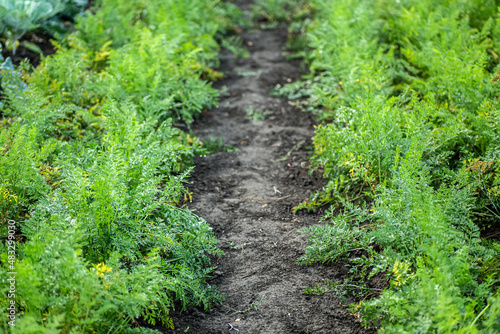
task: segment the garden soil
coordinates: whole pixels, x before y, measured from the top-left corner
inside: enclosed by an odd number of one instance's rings
[[[216,84],[216,88],[228,87],[220,100],[220,106],[202,115],[193,125],[193,132],[204,141],[212,136],[224,138],[224,143],[238,148],[237,152],[221,152],[195,158],[196,167],[188,185],[194,196],[190,208],[210,223],[219,241],[219,247],[225,252],[224,256],[214,259],[213,264],[216,268],[209,283],[216,286],[226,297],[222,304],[213,306],[208,312],[198,309],[172,313],[175,330],[161,329],[166,333],[370,333],[374,330],[362,328],[358,317],[349,313],[341,299],[332,293],[317,296],[303,294],[304,289],[327,279],[339,281],[348,276],[348,268],[341,264],[302,266],[295,263],[304,252],[307,242],[307,235],[298,232],[299,228],[317,224],[322,214],[300,213],[293,215],[292,208],[323,185],[321,173],[308,173],[314,127],[313,117],[292,107],[287,100],[271,96],[270,91],[275,87],[300,79],[299,62],[286,60],[284,48],[288,39],[286,26],[272,30],[249,30],[241,34],[245,45],[251,53],[248,59],[236,59],[230,52],[222,51],[220,71],[225,73],[225,78]],[[263,116],[264,120],[251,120],[247,114],[252,109],[254,117]],[[241,8],[249,11],[249,2],[239,1]]]

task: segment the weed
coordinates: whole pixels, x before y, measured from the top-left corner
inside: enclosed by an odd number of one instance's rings
[[[240,307],[237,309],[232,308],[225,306],[231,314],[244,314],[250,311],[253,311],[258,312],[258,308],[263,302],[265,298],[265,295],[263,295],[259,301],[249,304],[248,307]]]
[[[231,51],[236,59],[240,58],[244,59],[250,57],[250,54],[248,50],[244,45],[243,47],[243,40],[238,36],[231,36],[223,40],[222,45],[222,46]]]
[[[229,240],[228,245],[229,247],[234,250],[238,249],[238,244],[237,246],[234,242],[230,241]]]
[[[203,142],[201,147],[195,151],[196,154],[201,155],[206,155],[211,154],[217,152],[233,152],[237,151],[237,148],[229,145],[225,145],[222,137],[218,138],[214,136],[210,136],[207,140],[203,141]]]
[[[272,113],[271,111],[261,110],[255,110],[253,106],[249,106],[246,110],[247,118],[254,121],[260,121],[264,120],[267,116],[268,115]]]

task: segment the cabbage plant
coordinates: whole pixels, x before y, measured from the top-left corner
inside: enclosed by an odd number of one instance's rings
[[[0,34],[9,41],[14,54],[19,40],[26,32],[33,30],[49,19],[65,10],[65,2],[58,0],[0,0]]]

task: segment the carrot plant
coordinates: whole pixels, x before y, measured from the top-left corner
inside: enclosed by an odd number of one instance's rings
[[[3,312],[0,322],[1,331],[8,333],[46,332],[63,333],[153,333],[158,331],[139,327],[139,321],[173,327],[170,310],[191,307],[209,308],[222,300],[221,294],[206,281],[212,269],[209,256],[222,255],[210,226],[184,206],[192,197],[183,180],[191,171],[192,158],[196,152],[208,152],[200,141],[179,129],[178,123],[189,124],[201,111],[216,104],[218,93],[210,84],[222,76],[214,69],[218,64],[218,43],[231,28],[239,13],[230,3],[213,6],[213,1],[104,1],[78,19],[75,32],[56,43],[57,54],[43,59],[39,67],[32,69],[26,63],[17,69],[11,67],[1,72],[2,88],[2,122],[0,128],[0,269],[2,296],[10,290],[9,272],[16,271],[16,298],[0,298],[0,306],[6,309],[14,300],[16,311],[16,327],[11,327]],[[15,261],[8,251],[16,245]],[[15,234],[10,233],[12,223],[16,226]]]
[[[96,14],[89,14],[79,20],[76,33],[68,37],[57,54],[43,62],[30,78],[31,83],[53,96],[54,102],[59,101],[98,111],[99,102],[110,99],[132,101],[139,109],[141,115],[163,121],[170,117],[190,123],[196,114],[215,105],[217,94],[208,81],[220,78],[221,74],[211,69],[218,64],[217,53],[218,45],[214,39],[221,25],[213,21],[201,21],[202,12],[210,13],[214,17],[220,17],[218,11],[211,7],[208,1],[196,3],[172,1],[168,2],[151,1],[137,3],[126,1],[104,1]],[[67,72],[64,68],[71,68]]]
[[[311,74],[303,81],[281,89],[277,93],[296,100],[297,105],[315,113],[323,123],[317,127],[314,142],[313,168],[321,168],[328,181],[326,187],[298,206],[296,210],[328,205],[342,209],[339,217],[327,216],[326,224],[302,230],[311,235],[310,243],[300,262],[307,263],[346,260],[365,288],[370,277],[384,271],[390,284],[384,291],[362,289],[363,294],[379,294],[378,298],[352,305],[353,312],[360,312],[367,325],[378,326],[382,332],[470,332],[495,333],[500,322],[497,263],[500,256],[498,242],[481,238],[482,233],[499,226],[498,203],[498,126],[499,90],[496,73],[499,68],[497,1],[317,1],[310,2],[317,8],[315,21],[310,24],[307,33]]]

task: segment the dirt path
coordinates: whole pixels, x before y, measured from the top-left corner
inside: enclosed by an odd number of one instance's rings
[[[222,152],[196,159],[196,168],[189,187],[194,194],[192,209],[211,224],[226,255],[219,259],[212,283],[218,286],[227,299],[223,305],[217,306],[207,313],[196,310],[190,310],[181,314],[173,314],[177,333],[217,333],[365,333],[357,319],[340,306],[340,300],[331,293],[320,296],[307,296],[302,293],[303,289],[326,278],[339,279],[346,276],[347,269],[340,265],[304,267],[296,265],[296,260],[303,252],[308,237],[297,232],[300,227],[317,223],[320,216],[304,214],[292,215],[291,208],[308,196],[311,190],[320,188],[321,175],[308,175],[308,156],[314,129],[311,116],[294,109],[284,100],[269,95],[270,90],[276,85],[299,79],[298,63],[286,61],[282,54],[288,36],[285,27],[274,30],[245,32],[242,36],[251,54],[251,58],[236,60],[230,53],[223,53],[221,70],[228,76],[217,87],[227,86],[227,95],[220,100],[220,107],[202,116],[194,125],[194,133],[203,139],[213,136],[223,137],[225,143],[237,147],[239,151],[231,153]],[[266,111],[266,118],[262,121],[249,120],[247,112],[250,107],[255,111]],[[241,4],[243,9],[248,9],[248,4]]]

